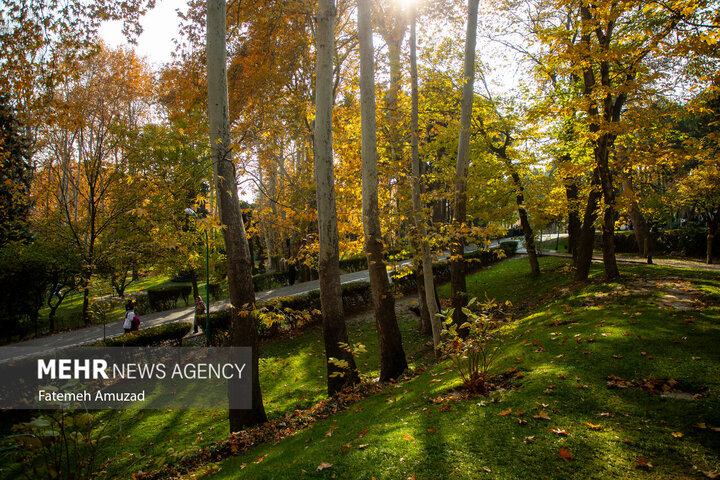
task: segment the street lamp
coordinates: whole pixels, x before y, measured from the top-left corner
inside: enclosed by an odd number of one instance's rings
[[[208,230],[206,226],[205,230],[206,242],[206,325],[205,329],[206,339],[206,346],[210,347],[210,300],[209,283],[210,279],[209,274],[209,241]],[[197,227],[198,214],[191,208],[187,208],[183,211],[188,215],[192,215],[195,219]]]

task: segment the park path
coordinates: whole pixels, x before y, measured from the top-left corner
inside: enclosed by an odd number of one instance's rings
[[[704,263],[699,260],[689,259],[666,259],[653,257],[653,263],[654,265],[678,268],[684,268],[697,270],[714,271],[720,272],[720,264],[708,264]],[[617,263],[634,264],[642,264],[647,265],[647,261],[646,257],[628,256],[620,254],[616,256]],[[567,258],[572,258],[571,254],[559,252],[552,250],[540,250],[539,253],[545,256],[551,256]],[[593,262],[602,263],[602,255],[593,255]]]

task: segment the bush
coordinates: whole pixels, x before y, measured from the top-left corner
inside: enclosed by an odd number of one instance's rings
[[[470,393],[486,394],[488,389],[489,372],[500,350],[501,337],[499,329],[506,315],[501,306],[491,300],[484,304],[475,305],[477,299],[473,298],[463,310],[467,318],[465,323],[458,327],[453,321],[453,308],[440,314],[444,319],[443,340],[439,346],[444,354],[450,358],[463,381],[464,386]]]
[[[514,255],[517,248],[517,242],[512,241],[503,242],[500,246],[488,250],[480,249],[464,254],[466,271],[468,273],[491,264],[505,257]],[[416,271],[414,265],[401,268],[397,270],[391,275],[391,279],[397,292],[409,293],[417,289]],[[443,283],[450,279],[451,266],[449,261],[433,262],[433,275],[437,283]]]
[[[142,293],[134,294],[131,299],[134,305],[134,310],[137,315],[143,315],[151,312],[150,302],[148,293],[144,292]]]
[[[518,242],[516,241],[504,241],[499,244],[500,249],[502,249],[505,253],[507,257],[509,257],[515,255],[517,251],[518,246]]]
[[[289,277],[287,272],[273,272],[271,273],[267,273],[255,275],[253,277],[253,289],[257,292],[269,290],[280,287],[289,282]]]
[[[340,260],[339,265],[341,270],[347,273],[351,273],[368,269],[366,255],[359,255]]]
[[[192,328],[192,324],[188,323],[171,323],[163,325],[124,334],[120,336],[104,340],[100,345],[109,346],[149,346],[158,345],[170,341],[180,345],[183,337],[189,333]]]
[[[176,307],[178,300],[182,298],[184,300],[186,307],[188,304],[188,298],[192,292],[192,285],[168,285],[150,288],[147,290],[149,305],[153,311],[163,311],[170,310]]]

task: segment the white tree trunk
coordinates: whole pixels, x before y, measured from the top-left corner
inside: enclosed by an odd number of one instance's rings
[[[421,248],[421,259],[420,263],[423,273],[427,309],[429,313],[433,337],[433,344],[436,350],[441,340],[441,334],[442,324],[441,319],[437,316],[438,310],[432,266],[432,257],[430,247],[426,237],[427,232],[425,226],[426,222],[422,214],[421,191],[421,172],[419,154],[419,101],[416,44],[416,11],[414,6],[412,13],[410,39],[411,61],[411,139],[412,185],[412,198],[414,213],[414,221]]]

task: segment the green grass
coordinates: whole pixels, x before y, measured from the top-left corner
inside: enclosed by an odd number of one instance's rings
[[[476,296],[478,300],[493,299],[500,303],[509,301],[519,309],[527,309],[531,305],[541,301],[549,295],[554,295],[555,290],[570,283],[572,277],[567,268],[569,264],[567,259],[554,257],[540,257],[539,261],[542,274],[534,279],[531,275],[528,261],[525,257],[509,259],[466,277],[466,286],[471,297]],[[450,298],[450,284],[445,284],[438,288],[439,298]]]
[[[229,434],[227,410],[127,410],[100,412],[100,417],[107,425],[105,432],[114,439],[104,445],[98,457],[114,459],[107,469],[110,477],[127,478],[131,472],[150,468],[164,460],[171,460],[220,440]],[[308,408],[326,397],[326,371],[322,330],[318,325],[295,337],[272,341],[261,346],[260,372],[264,403],[269,418],[274,418],[297,409]],[[375,327],[366,314],[364,321],[348,321],[348,332],[351,343],[363,343],[368,350],[357,358],[357,365],[362,375],[370,379],[379,375],[379,357]],[[419,320],[409,313],[402,313],[399,319],[405,350],[411,365],[415,366],[415,358],[430,353],[421,346],[427,340],[417,333]],[[0,471],[0,478],[16,478],[11,470],[6,472]]]
[[[699,423],[720,428],[720,358],[717,347],[720,336],[720,280],[716,274],[666,268],[624,267],[622,281],[611,284],[591,283],[581,287],[574,286],[515,322],[496,369],[501,372],[514,367],[524,372],[511,389],[492,396],[449,402],[450,411],[442,411],[430,399],[450,394],[460,381],[447,362],[436,366],[409,381],[394,386],[275,445],[263,445],[200,471],[200,478],[292,479],[303,478],[381,479],[568,478],[697,478],[695,467],[707,471],[719,469],[720,433],[692,427]],[[627,379],[676,379],[689,389],[704,390],[709,396],[694,400],[664,398],[636,388],[610,389],[605,380],[611,373]],[[662,303],[664,286],[657,287],[657,278],[666,283],[669,276],[703,295],[700,310],[678,311]],[[571,452],[573,459],[566,463],[558,455],[561,447]],[[638,468],[635,461],[642,457],[654,467]],[[532,418],[543,410],[551,420]],[[509,261],[494,268],[516,268]],[[322,461],[334,466],[317,471]],[[566,430],[569,434],[561,436],[550,429]],[[506,298],[517,298],[518,294],[505,291]],[[481,296],[486,287],[471,292]],[[487,277],[486,270],[475,275]],[[511,408],[510,415],[499,415]]]
[[[501,372],[514,368],[523,373],[508,389],[494,392],[490,398],[477,397],[435,404],[433,398],[452,396],[461,381],[448,362],[437,364],[424,355],[410,362],[417,368],[423,361],[432,366],[410,380],[386,387],[381,394],[374,395],[277,443],[260,445],[235,457],[205,465],[192,475],[207,479],[267,479],[328,478],[349,479],[602,478],[698,478],[698,470],[720,470],[720,434],[709,427],[720,427],[720,279],[716,273],[659,267],[621,265],[622,278],[616,283],[601,284],[602,266],[594,265],[590,284],[572,284],[565,259],[541,258],[542,276],[531,278],[526,259],[511,259],[467,278],[471,296],[508,300],[531,309],[518,308],[494,371]],[[110,411],[103,414],[115,435],[122,428],[122,436],[103,448],[102,456],[115,459],[108,472],[123,477],[165,459],[172,460],[223,438],[227,432],[226,411]],[[297,337],[270,342],[262,347],[261,380],[266,407],[271,418],[312,404],[325,397],[324,359],[320,329],[312,329]],[[676,379],[684,390],[708,395],[697,399],[665,398],[638,388],[610,389],[605,378],[612,374],[629,380]],[[371,322],[349,323],[351,342],[362,341],[369,349],[357,361],[362,372],[374,376],[378,370],[376,336]],[[416,334],[417,319],[400,316],[406,353],[421,352],[425,339]],[[571,452],[573,459],[566,463],[558,457],[561,447]],[[646,470],[635,465],[641,457],[654,466]],[[685,311],[673,307],[687,301],[694,309]],[[533,418],[544,411],[550,419]],[[323,461],[333,466],[317,471]]]

